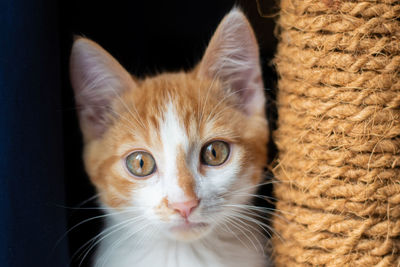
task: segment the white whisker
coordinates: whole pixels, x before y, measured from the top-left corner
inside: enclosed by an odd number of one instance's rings
[[[230,218],[232,217],[227,217],[225,218],[227,222],[227,223],[234,227],[236,229],[240,231],[238,232],[241,232],[250,242],[258,253],[258,249],[253,241],[237,224],[233,219]],[[245,229],[245,230],[250,232],[252,232],[247,229]]]
[[[74,259],[79,252],[85,247],[89,245],[89,243],[92,243],[87,250],[79,264],[79,266],[81,266],[85,258],[88,254],[94,247],[95,246],[105,238],[118,231],[123,229],[123,228],[139,219],[142,219],[143,216],[139,216],[134,218],[126,220],[117,224],[112,226],[105,229],[97,235],[86,242],[72,255],[71,259]],[[93,242],[97,239],[99,239],[95,242]]]
[[[129,234],[125,236],[124,236],[118,240],[117,240],[111,244],[110,248],[108,248],[107,252],[103,255],[102,255],[100,259],[103,258],[103,262],[101,265],[101,267],[103,267],[106,262],[107,262],[109,257],[113,252],[121,243],[125,242],[130,239],[135,235],[140,232],[144,229],[148,227],[148,224],[144,224],[138,229],[134,229],[136,230]]]
[[[243,214],[244,212],[245,214],[244,210],[240,209],[242,210],[231,211],[234,212],[235,212],[236,216],[240,216],[242,218],[255,223],[261,227],[270,237],[272,237],[268,230],[272,231],[275,235],[277,235],[283,242],[283,238],[270,226],[262,222],[261,222],[253,217],[251,217],[247,215]]]
[[[68,230],[56,241],[55,246],[56,248],[60,242],[72,231],[83,224],[88,222],[91,221],[98,219],[104,218],[106,217],[113,216],[116,214],[120,214],[122,213],[133,212],[129,210],[126,211],[116,212],[115,213],[105,214],[97,216],[92,217],[84,220],[78,223],[73,226]]]

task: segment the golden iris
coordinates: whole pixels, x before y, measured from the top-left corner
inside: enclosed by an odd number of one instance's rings
[[[154,158],[149,153],[142,151],[136,151],[129,155],[126,159],[126,165],[128,170],[134,175],[140,177],[148,176],[154,172],[156,166]]]
[[[230,151],[229,145],[225,142],[221,141],[214,141],[205,145],[202,149],[201,153],[201,157],[202,163],[211,166],[217,166],[223,164],[227,159],[229,155]]]

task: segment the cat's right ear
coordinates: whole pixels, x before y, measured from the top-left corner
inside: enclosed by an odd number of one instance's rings
[[[112,101],[118,97],[125,90],[136,86],[131,76],[112,56],[96,43],[86,38],[77,38],[74,42],[71,53],[70,62],[70,77],[75,96],[81,128],[86,142],[99,137],[107,130],[107,120],[111,106]]]

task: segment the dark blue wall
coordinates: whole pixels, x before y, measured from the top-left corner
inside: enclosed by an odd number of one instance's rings
[[[62,114],[60,94],[59,52],[57,10],[56,1],[47,0],[26,1],[22,0],[4,1],[0,2],[0,267],[68,266],[67,240],[65,239],[54,249],[56,241],[66,231],[65,210],[59,206],[64,204],[64,194],[62,152]]]

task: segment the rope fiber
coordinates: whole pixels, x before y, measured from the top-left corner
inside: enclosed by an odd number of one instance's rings
[[[390,0],[366,0],[362,1],[348,0],[281,0],[281,9],[278,23],[279,41],[275,62],[279,76],[277,104],[278,108],[278,128],[274,135],[279,151],[279,156],[274,172],[278,182],[274,188],[279,216],[275,217],[274,226],[277,233],[273,239],[275,266],[400,266],[400,43],[400,1]]]

